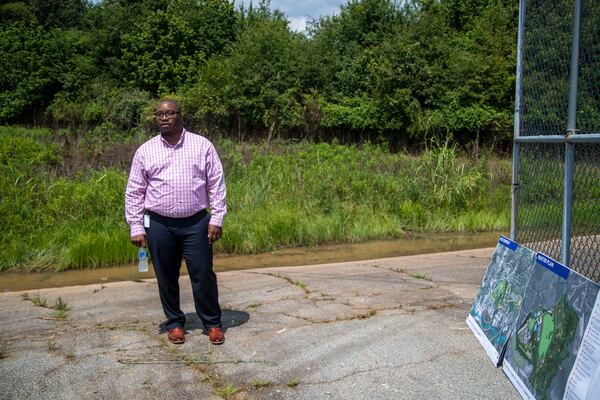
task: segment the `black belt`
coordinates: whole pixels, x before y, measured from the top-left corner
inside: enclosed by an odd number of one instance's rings
[[[190,216],[177,218],[175,217],[168,217],[146,209],[145,213],[149,215],[153,219],[166,221],[179,222],[193,221],[198,220],[202,218],[208,214],[207,210],[204,209]]]

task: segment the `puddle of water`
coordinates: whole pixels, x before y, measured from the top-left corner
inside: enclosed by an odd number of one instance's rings
[[[351,244],[339,244],[326,246],[284,249],[272,252],[253,255],[217,255],[214,260],[214,269],[218,272],[258,268],[305,265],[360,260],[471,249],[495,246],[501,234],[506,235],[506,232],[486,232],[473,234],[441,233],[424,235],[423,237],[408,239],[399,239]],[[21,272],[0,272],[0,292],[32,290],[44,288],[58,287],[143,279],[154,278],[152,267],[145,273],[138,273],[136,264],[124,266],[54,272],[25,273]],[[188,274],[183,266],[181,274]]]

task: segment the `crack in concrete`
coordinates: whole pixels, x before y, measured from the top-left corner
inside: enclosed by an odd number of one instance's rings
[[[279,314],[293,318],[303,320],[311,324],[326,324],[338,322],[357,320],[363,320],[371,317],[377,314],[379,310],[375,309],[367,309],[366,312],[357,315],[345,317],[338,317],[334,319],[324,320],[321,321],[312,319],[312,318],[300,316],[285,312]]]
[[[199,382],[208,382],[213,389],[213,391],[217,390],[223,386],[221,379],[216,372],[216,363],[209,361],[213,351],[209,350],[206,356],[207,363],[198,363],[191,359],[189,355],[182,353],[182,349],[170,344],[165,337],[160,337],[152,336],[151,332],[146,332],[146,335],[158,341],[159,346],[163,348],[166,352],[170,354],[175,358],[181,360],[183,365],[201,376],[200,377]],[[210,346],[209,349],[213,349]]]
[[[459,304],[449,303],[423,304],[414,303],[407,304],[402,304],[395,306],[378,308],[376,307],[366,309],[366,312],[357,315],[319,321],[311,318],[297,315],[287,312],[278,312],[278,314],[308,322],[310,324],[326,324],[356,320],[363,320],[374,316],[381,312],[390,311],[403,311],[409,314],[421,311],[449,309],[454,308],[458,308]],[[358,309],[352,309],[355,311]]]
[[[272,366],[277,366],[278,364],[269,360],[253,359],[255,360],[245,359],[229,359],[211,360],[205,357],[191,356],[186,355],[181,358],[175,357],[168,358],[152,357],[142,357],[120,358],[117,361],[122,364],[183,364],[187,365],[196,364],[262,364]]]
[[[309,289],[303,281],[296,281],[291,278],[284,276],[279,273],[271,273],[251,272],[254,274],[271,276],[272,277],[284,280],[285,281],[294,286],[298,287],[304,291],[306,299],[310,300],[313,304],[317,305],[318,302],[334,302],[336,300],[332,296],[326,293],[318,291],[314,292]],[[296,299],[287,297],[283,299],[295,300]],[[271,289],[271,291],[282,289],[281,287],[276,289]],[[320,298],[316,297],[320,295]],[[272,302],[268,304],[276,303]],[[340,304],[344,305],[343,303]]]
[[[270,289],[266,291],[266,293],[270,293],[275,291],[284,289],[288,286],[281,286],[281,287]]]
[[[421,285],[425,286],[420,288],[426,288],[439,287],[439,284],[435,283],[431,277],[423,273],[417,271],[409,272],[405,270],[400,268],[390,267],[389,268],[376,265],[372,265],[371,267],[388,271],[394,272],[398,274],[402,275],[401,280],[408,283],[412,284]],[[426,284],[422,282],[419,282],[419,280],[425,280],[430,282],[430,284]],[[435,285],[431,285],[432,282]]]
[[[304,282],[300,281],[295,281],[291,278],[284,276],[279,273],[256,273],[256,274],[272,276],[273,277],[285,280],[286,281],[292,285],[298,287],[304,291],[306,295],[309,295],[311,292],[306,286]]]
[[[106,287],[103,283],[102,285],[101,283],[100,288],[94,289],[92,292],[92,294],[95,294],[105,289]]]
[[[361,374],[368,373],[379,370],[384,369],[396,369],[410,367],[417,367],[420,365],[429,363],[437,360],[445,356],[459,356],[463,353],[456,351],[452,352],[447,352],[435,355],[429,358],[424,360],[406,363],[395,365],[387,365],[379,366],[367,369],[359,370],[354,371],[350,373],[335,379],[326,381],[304,382],[304,384],[309,385],[331,384],[335,383],[339,383],[344,380],[351,377]]]
[[[395,268],[387,268],[383,266],[375,265],[370,265],[371,268],[379,269],[389,271],[395,272],[401,275],[407,275],[404,270],[399,269]],[[405,278],[406,277],[402,277],[400,278],[404,281],[405,281],[409,280]]]

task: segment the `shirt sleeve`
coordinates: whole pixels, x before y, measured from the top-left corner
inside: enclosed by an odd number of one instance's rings
[[[211,209],[211,219],[209,224],[222,227],[224,218],[227,213],[226,200],[226,188],[224,178],[224,173],[222,165],[215,148],[212,144],[210,144],[206,156],[207,191]]]
[[[145,233],[143,222],[144,207],[146,191],[148,183],[144,171],[142,157],[138,148],[134,156],[127,184],[125,196],[125,214],[126,220],[130,227],[131,231],[131,237]]]

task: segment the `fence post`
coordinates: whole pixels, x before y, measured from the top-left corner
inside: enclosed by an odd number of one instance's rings
[[[520,137],[520,120],[522,89],[522,70],[523,48],[525,20],[526,0],[520,0],[519,7],[519,21],[518,32],[517,57],[515,95],[514,124],[514,138]],[[510,237],[513,241],[517,241],[517,223],[519,195],[519,178],[520,148],[521,144],[513,140],[512,180],[511,216]]]
[[[577,108],[579,57],[580,47],[580,28],[583,4],[581,0],[575,0],[573,15],[573,30],[571,54],[570,77],[567,130],[566,132],[567,136],[576,134],[577,128],[577,123],[576,116]],[[575,148],[575,144],[571,143],[567,140],[565,146],[564,196],[563,207],[562,239],[561,260],[563,264],[568,266],[570,262],[571,224],[573,189],[574,156]]]

